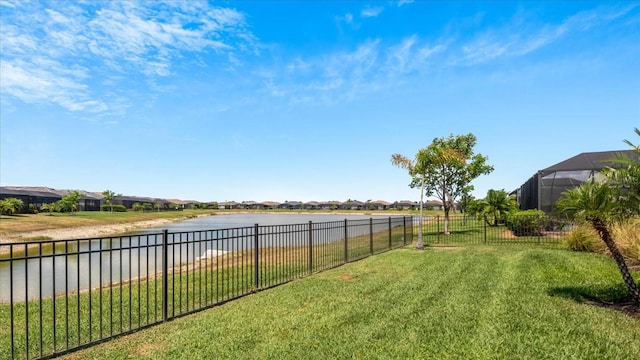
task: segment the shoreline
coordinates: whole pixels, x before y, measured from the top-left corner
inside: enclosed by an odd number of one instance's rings
[[[0,235],[0,244],[27,241],[31,238],[43,237],[42,241],[55,240],[66,240],[90,238],[113,235],[117,235],[144,228],[152,227],[183,220],[181,219],[154,219],[127,223],[102,225],[83,226],[48,229],[32,231],[22,232],[9,235]]]

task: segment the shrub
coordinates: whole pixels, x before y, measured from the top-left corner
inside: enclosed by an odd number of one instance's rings
[[[101,205],[101,210],[109,212],[113,209],[113,212],[124,212],[126,211],[126,207],[124,205],[114,204],[112,205],[105,204]]]
[[[612,231],[612,235],[623,256],[636,262],[640,262],[640,217],[627,222],[613,226]]]
[[[524,211],[513,211],[507,214],[505,222],[506,227],[516,236],[541,236],[549,217],[541,210],[526,210]]]
[[[574,226],[574,228],[571,231],[564,239],[564,244],[569,250],[576,251],[580,251],[593,252],[595,249],[595,244],[598,244],[599,239],[592,228],[585,224]]]

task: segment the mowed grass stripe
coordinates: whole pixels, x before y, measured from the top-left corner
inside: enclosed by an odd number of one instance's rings
[[[182,318],[69,355],[70,358],[186,358],[190,359],[251,358],[273,359],[292,358],[319,359],[335,358],[456,359],[633,359],[640,358],[640,321],[611,310],[581,304],[569,298],[572,291],[588,290],[612,296],[625,293],[615,264],[604,256],[525,246],[476,246],[449,250],[429,249],[423,252],[405,249],[392,251],[240,299],[216,308]]]

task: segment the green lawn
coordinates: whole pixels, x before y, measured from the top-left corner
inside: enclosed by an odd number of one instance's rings
[[[187,316],[71,354],[68,358],[95,358],[106,359],[135,358],[236,359],[240,358],[299,359],[387,358],[404,359],[640,359],[640,321],[616,311],[584,304],[583,298],[599,298],[611,300],[624,296],[625,291],[615,264],[605,256],[530,246],[508,246],[475,246],[441,249],[430,247],[421,252],[407,249],[392,251],[243,298],[206,311]]]

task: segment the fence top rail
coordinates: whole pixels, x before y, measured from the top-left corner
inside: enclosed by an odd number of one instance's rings
[[[36,240],[14,241],[0,243],[0,249],[24,247],[37,247],[45,244],[54,246],[61,243],[78,242],[112,241],[114,240],[140,238],[145,237],[162,237],[165,233],[164,229],[156,232],[135,234],[127,234],[92,237],[87,237],[67,239],[48,239]],[[292,224],[283,224],[261,225],[257,224],[259,229],[267,229],[277,227],[300,227],[307,226],[311,223],[314,227],[327,226],[343,226],[346,220],[348,226],[354,226],[359,223],[363,224],[371,221],[375,224],[402,221],[403,218],[412,216],[400,216],[396,217],[373,217],[365,219],[355,219],[351,220],[347,219],[337,221],[317,222],[296,223]],[[174,238],[186,234],[232,231],[253,231],[256,226],[246,226],[244,227],[237,227],[206,229],[183,231],[172,231],[166,233]]]

